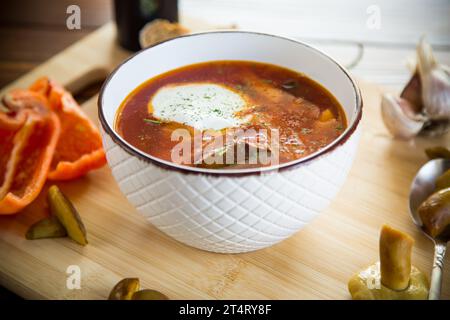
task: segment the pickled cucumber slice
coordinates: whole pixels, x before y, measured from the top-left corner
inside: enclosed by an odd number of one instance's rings
[[[48,193],[48,201],[51,213],[58,218],[58,219],[67,231],[68,236],[73,240],[79,244],[84,246],[88,243],[87,238],[86,230],[80,216],[74,206],[60,190],[55,184],[49,188]]]
[[[67,236],[67,232],[63,225],[59,221],[54,215],[50,217],[44,218],[40,220],[32,225],[30,227],[26,233],[26,239],[31,240],[49,238],[54,238],[63,237]]]

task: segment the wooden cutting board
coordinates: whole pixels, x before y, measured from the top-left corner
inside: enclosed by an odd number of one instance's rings
[[[143,287],[156,289],[175,299],[348,299],[347,281],[352,274],[378,259],[378,238],[381,225],[386,222],[412,235],[416,241],[413,256],[413,263],[428,274],[431,270],[433,251],[432,243],[416,229],[409,216],[407,206],[408,188],[415,173],[426,160],[423,151],[424,147],[432,145],[450,145],[450,135],[434,140],[418,139],[410,142],[394,141],[386,132],[379,115],[380,89],[374,85],[360,81],[364,101],[363,130],[362,139],[354,164],[347,181],[337,197],[323,214],[291,238],[270,248],[246,254],[215,254],[188,247],[171,239],[144,220],[121,194],[107,166],[75,181],[58,184],[74,203],[81,214],[88,231],[89,245],[83,248],[66,238],[31,241],[25,239],[24,234],[30,225],[45,215],[43,195],[23,212],[12,217],[0,217],[0,284],[26,298],[75,299],[105,299],[116,282],[125,277],[140,277]],[[40,76],[47,75],[75,91],[93,79],[102,77],[129,54],[118,48],[115,42],[115,30],[113,24],[108,24],[8,86],[5,90],[15,87],[26,87]],[[69,290],[66,285],[68,275],[67,268],[72,265],[80,266],[81,273],[81,289]],[[450,260],[447,256],[443,282],[442,298],[450,299]],[[97,116],[96,96],[82,106],[94,120]]]

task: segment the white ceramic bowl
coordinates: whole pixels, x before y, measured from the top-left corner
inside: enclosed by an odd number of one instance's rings
[[[103,141],[108,161],[119,187],[136,209],[160,230],[181,242],[204,250],[227,253],[245,252],[268,247],[288,237],[299,230],[319,214],[330,202],[344,183],[356,151],[359,135],[358,125],[362,114],[362,100],[357,85],[341,66],[325,54],[305,44],[291,39],[266,34],[237,31],[217,31],[190,35],[163,42],[139,52],[121,64],[109,77],[102,88],[99,100],[99,115],[102,126]],[[123,140],[114,130],[115,114],[120,104],[129,93],[144,81],[162,73],[185,65],[214,60],[248,60],[275,64],[301,72],[323,85],[332,92],[345,109],[349,124],[345,132],[327,147],[301,160],[263,169],[229,170],[192,168],[163,161],[144,153]]]

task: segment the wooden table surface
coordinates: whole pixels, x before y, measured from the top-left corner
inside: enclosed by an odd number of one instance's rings
[[[24,74],[62,50],[85,36],[112,18],[111,1],[107,0],[79,0],[75,1],[67,0],[54,1],[50,0],[18,0],[14,1],[0,1],[0,88]],[[66,8],[71,4],[78,4],[81,9],[81,30],[68,30],[66,26]]]
[[[283,0],[275,2],[271,0],[218,0],[214,1],[200,0],[180,0],[181,21],[198,20],[206,24],[225,26],[233,24],[240,28],[281,34],[301,39],[311,43],[330,54],[345,65],[351,65],[356,61],[351,70],[356,76],[396,90],[401,88],[410,75],[406,65],[408,60],[414,57],[414,47],[421,34],[427,34],[428,38],[435,48],[438,59],[450,65],[450,0],[434,0],[432,7],[429,1],[423,0],[397,1],[393,2],[388,0],[375,1],[357,0],[347,1],[344,5],[331,0],[307,1]],[[18,78],[66,47],[93,31],[99,26],[112,19],[111,2],[107,0],[49,1],[16,0],[0,2],[0,88]],[[81,7],[82,17],[82,29],[70,31],[65,27],[66,9],[69,4],[77,4]],[[373,3],[377,5],[381,15],[380,29],[373,30],[367,27],[368,9]],[[0,299],[3,292],[0,288]]]

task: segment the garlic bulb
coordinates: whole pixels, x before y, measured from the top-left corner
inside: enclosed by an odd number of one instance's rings
[[[384,94],[382,98],[381,108],[383,120],[387,128],[395,138],[408,139],[417,135],[422,129],[425,123],[425,119],[419,115],[417,115],[414,111],[413,105],[406,99],[396,97],[391,94]]]
[[[388,94],[384,95],[381,104],[381,110],[384,123],[393,136],[398,138],[409,139],[417,135],[436,136],[444,134],[450,127],[450,69],[446,66],[439,64],[434,57],[431,46],[422,38],[417,48],[417,65],[414,74],[403,90],[401,94],[398,98]]]
[[[418,71],[420,76],[422,89],[422,98],[424,113],[428,115],[429,119],[434,120],[450,120],[450,75],[446,67],[439,65],[435,59],[430,45],[422,38],[417,48],[417,59]]]

